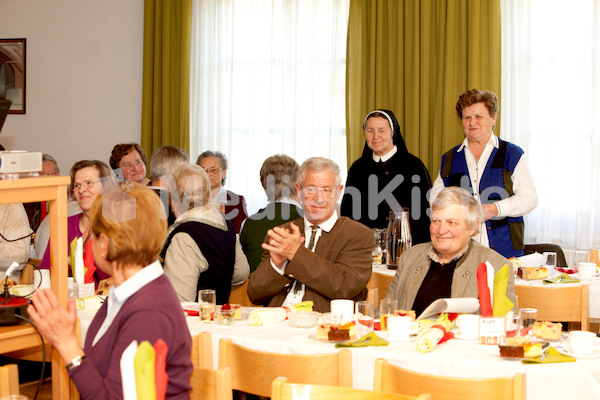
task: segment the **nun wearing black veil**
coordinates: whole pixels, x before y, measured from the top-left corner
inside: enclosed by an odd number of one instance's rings
[[[366,117],[363,125],[366,141],[362,156],[354,162],[349,170],[344,194],[341,205],[341,215],[346,216],[358,221],[371,228],[387,228],[390,208],[395,208],[399,206],[409,209],[411,233],[414,245],[430,241],[427,193],[432,185],[428,170],[419,158],[409,153],[402,137],[399,124],[394,114],[388,110],[380,109],[370,112]]]

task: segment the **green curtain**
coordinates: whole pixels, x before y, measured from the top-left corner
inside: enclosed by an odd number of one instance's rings
[[[362,125],[367,112],[377,108],[391,109],[398,118],[408,150],[420,158],[428,168],[433,180],[437,176],[443,153],[461,142],[464,138],[460,121],[456,115],[455,106],[459,96],[466,90],[474,88],[493,90],[500,98],[501,76],[501,49],[500,0],[350,0],[347,58],[346,98],[347,118],[348,165],[360,157],[365,141]]]
[[[142,124],[141,145],[149,155],[157,148],[164,145],[171,145],[179,147],[189,153],[189,84],[191,25],[191,0],[146,0],[144,7],[143,89],[142,108]]]

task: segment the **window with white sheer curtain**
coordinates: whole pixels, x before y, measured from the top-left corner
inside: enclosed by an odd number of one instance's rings
[[[226,181],[227,188],[246,197],[249,215],[268,202],[259,180],[259,170],[264,160],[272,154],[288,154],[300,164],[310,156],[321,156],[336,160],[342,171],[346,171],[345,86],[346,44],[349,0],[193,0],[192,32],[190,115],[190,154],[193,161],[204,150],[219,150],[227,156],[229,165]]]
[[[553,243],[561,245],[565,251],[569,265],[582,260],[591,248],[600,248],[600,204],[599,200],[600,142],[600,0],[504,0],[502,18],[502,102],[500,112],[502,136],[523,148],[538,191],[539,206],[525,218],[525,243]]]

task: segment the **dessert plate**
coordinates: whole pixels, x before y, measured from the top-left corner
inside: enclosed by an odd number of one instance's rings
[[[416,341],[416,340],[418,336],[417,334],[410,335],[409,339],[407,340],[403,340],[392,338],[388,338],[388,335],[387,330],[385,333],[380,331],[376,333],[378,337],[385,340],[389,342],[398,343],[408,343]]]
[[[317,337],[316,333],[308,336],[309,339],[314,340],[321,342],[330,343],[343,343],[348,342],[353,340],[358,339],[358,335],[356,335],[348,340],[329,340],[321,339],[317,338]]]

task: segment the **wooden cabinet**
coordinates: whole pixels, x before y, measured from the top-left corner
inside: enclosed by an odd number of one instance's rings
[[[51,272],[51,283],[52,289],[62,307],[66,307],[68,297],[67,234],[67,186],[70,182],[70,178],[65,176],[26,178],[16,180],[0,180],[0,204],[21,203],[44,201],[49,201],[50,235]],[[0,327],[0,353],[25,349],[42,345],[40,339],[34,328],[27,324],[21,324],[13,326]],[[69,378],[63,361],[57,352],[52,352],[52,399],[69,399]]]

